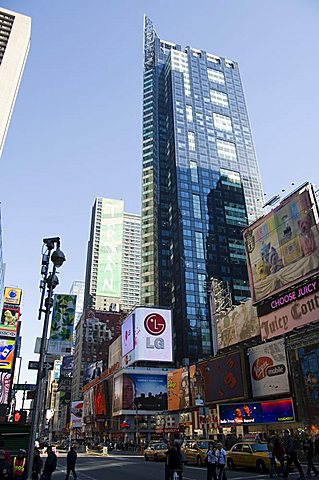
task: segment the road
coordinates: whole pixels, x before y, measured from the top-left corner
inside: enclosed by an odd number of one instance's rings
[[[123,453],[119,454],[111,455],[107,457],[79,455],[76,471],[77,471],[79,480],[164,480],[164,464],[151,461],[147,462],[141,457]],[[227,471],[227,478],[231,480],[243,480],[254,479],[261,480],[268,479],[270,475],[259,475],[253,471],[235,470],[237,471]],[[183,480],[206,480],[206,469],[193,466],[186,466],[184,471]],[[52,480],[64,480],[65,476],[65,468],[66,462],[65,455],[60,454],[58,458],[58,466],[56,471],[53,475]],[[289,475],[292,480],[296,480],[298,477],[297,473]]]

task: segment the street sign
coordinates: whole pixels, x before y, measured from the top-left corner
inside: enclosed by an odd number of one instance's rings
[[[37,361],[29,361],[28,368],[28,369],[33,370],[38,370],[39,366],[39,362]]]
[[[45,368],[43,369],[49,370],[53,369],[53,363],[45,362],[43,366]]]
[[[35,396],[36,391],[34,390],[30,391],[27,391],[27,400],[32,400],[36,397]]]
[[[26,390],[24,391],[36,390],[36,385],[34,384],[16,384],[13,386],[13,390],[17,391],[18,390]]]

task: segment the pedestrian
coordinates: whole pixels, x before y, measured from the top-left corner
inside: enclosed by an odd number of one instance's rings
[[[221,442],[220,441],[217,445],[217,449],[216,453],[218,464],[219,469],[218,480],[227,480],[226,473],[226,452]]]
[[[303,449],[306,454],[307,462],[307,477],[311,477],[311,476],[312,470],[317,478],[318,475],[319,477],[319,472],[314,465],[313,461],[315,449],[313,440],[312,439],[311,435],[308,435],[305,440],[303,444]]]
[[[283,477],[284,478],[288,478],[291,467],[293,463],[297,468],[301,479],[305,479],[306,478],[303,471],[300,463],[298,459],[298,440],[292,435],[288,429],[284,431],[284,437],[286,445],[287,462]]]
[[[175,471],[178,475],[177,471],[180,469],[181,465],[181,459],[179,455],[179,453],[176,446],[173,441],[169,443],[169,448],[166,453],[165,472],[165,480],[173,480]],[[181,478],[183,477],[178,477]]]
[[[14,457],[13,462],[13,479],[16,480],[25,480],[27,476],[26,461],[26,450],[22,449],[20,449],[18,453],[18,456]]]
[[[33,462],[32,467],[32,480],[38,480],[41,473],[43,462],[40,455],[40,451],[39,448],[35,447],[34,450]]]
[[[217,460],[216,454],[216,450],[215,446],[213,442],[209,442],[208,446],[207,457],[207,480],[217,480],[216,470]]]
[[[278,477],[276,471],[276,461],[274,451],[274,442],[275,442],[274,438],[270,438],[267,445],[268,449],[268,455],[270,466],[269,472],[270,476],[270,478],[276,478]]]
[[[5,452],[4,450],[0,450],[0,479],[3,480],[12,480],[13,476],[13,473],[11,464],[6,460],[5,456]]]
[[[274,440],[274,444],[273,453],[276,461],[277,460],[280,464],[280,469],[278,469],[277,474],[283,474],[285,469],[285,453],[281,440],[277,435]]]
[[[314,443],[315,451],[315,456],[319,455],[319,435],[317,434],[316,434]]]
[[[74,445],[72,445],[70,450],[67,455],[67,471],[66,475],[65,480],[68,480],[69,478],[70,473],[71,471],[74,479],[75,480],[76,480],[77,476],[76,472],[75,471],[75,467],[77,459],[77,454],[76,449]]]
[[[52,446],[48,446],[47,449],[47,456],[44,467],[43,474],[43,480],[51,480],[52,474],[56,469],[57,463],[57,458],[56,454],[52,451]]]

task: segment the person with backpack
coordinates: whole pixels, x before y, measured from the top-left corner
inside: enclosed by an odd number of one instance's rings
[[[52,475],[55,470],[56,470],[57,464],[57,458],[56,454],[52,451],[52,446],[48,446],[47,449],[47,458],[45,462],[43,473],[41,477],[43,476],[45,478],[42,480],[51,480]]]
[[[6,461],[5,455],[5,451],[4,450],[0,450],[0,479],[3,480],[12,480],[13,478],[13,474],[12,467],[10,463]]]
[[[227,480],[226,473],[226,452],[221,442],[220,441],[217,445],[217,449],[216,453],[218,464],[219,469],[218,480]]]
[[[284,436],[286,448],[287,462],[285,470],[282,478],[288,478],[291,467],[293,463],[297,467],[301,480],[306,478],[303,471],[300,463],[298,459],[298,447],[299,449],[298,441],[290,432],[288,429],[284,431]]]
[[[319,472],[315,467],[313,461],[315,449],[314,447],[314,443],[311,436],[309,435],[308,435],[303,444],[303,449],[306,454],[307,462],[307,477],[311,477],[312,470],[314,472],[315,476],[319,476]]]
[[[74,480],[76,480],[77,476],[75,471],[75,467],[77,459],[77,455],[74,444],[72,445],[70,450],[67,455],[67,473],[65,479],[66,480],[70,479],[69,478],[70,472],[72,472]]]
[[[217,480],[216,469],[217,463],[216,450],[215,446],[213,442],[209,442],[208,446],[207,457],[207,480]]]

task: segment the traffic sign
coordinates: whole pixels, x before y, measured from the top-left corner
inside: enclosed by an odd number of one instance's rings
[[[28,384],[24,383],[26,384],[16,384],[13,386],[13,390],[17,391],[18,390],[26,390],[24,391],[36,390],[36,385],[34,384]]]
[[[29,361],[28,368],[28,369],[33,370],[38,370],[39,366],[39,362],[37,361]]]
[[[43,366],[45,368],[43,369],[49,370],[53,369],[53,363],[45,362]]]

